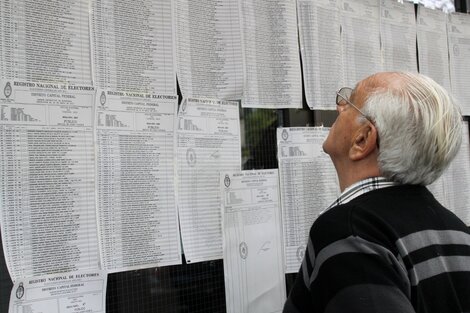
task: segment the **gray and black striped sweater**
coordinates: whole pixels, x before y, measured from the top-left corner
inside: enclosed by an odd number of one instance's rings
[[[470,312],[470,232],[468,227],[451,212],[442,206],[424,186],[401,185],[371,191],[356,198],[347,203],[332,208],[318,218],[311,228],[308,245],[303,262],[291,291],[284,307],[284,313],[312,312],[356,312],[360,313],[379,312],[414,312],[425,313]]]

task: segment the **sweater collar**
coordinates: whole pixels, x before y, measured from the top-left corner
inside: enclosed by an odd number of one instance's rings
[[[384,177],[371,177],[373,178],[368,178],[357,182],[346,188],[336,200],[324,211],[322,213],[331,208],[338,205],[344,204],[350,201],[359,196],[371,191],[392,186],[400,185],[398,183],[390,180]]]

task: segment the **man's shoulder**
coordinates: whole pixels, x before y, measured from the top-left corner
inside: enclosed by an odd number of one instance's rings
[[[352,236],[360,237],[370,241],[375,242],[393,249],[395,241],[412,233],[430,229],[456,229],[464,231],[469,231],[461,220],[450,211],[441,205],[424,186],[412,185],[399,185],[371,191],[359,196],[347,203],[333,207],[319,217],[312,226],[310,235],[316,242],[318,238],[324,237],[333,238],[329,242]],[[327,240],[321,239],[324,245],[328,244]]]
[[[310,238],[314,243],[315,249],[319,250],[338,240],[346,238],[353,235],[352,227],[350,219],[351,213],[355,206],[354,204],[347,203],[332,207],[317,218],[310,229]]]
[[[350,236],[362,237],[376,242],[391,243],[401,231],[399,225],[402,221],[403,216],[399,211],[411,211],[410,207],[416,207],[416,203],[424,196],[427,197],[426,188],[407,185],[402,185],[378,189],[365,193],[346,203],[334,206],[318,217],[312,226],[310,236],[320,248],[337,240],[341,240]]]

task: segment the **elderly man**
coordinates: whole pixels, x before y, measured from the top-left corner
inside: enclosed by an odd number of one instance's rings
[[[284,308],[284,312],[395,312],[399,313],[416,312],[470,312],[470,233],[466,225],[452,213],[441,205],[425,187],[439,177],[458,152],[462,137],[462,120],[460,111],[443,88],[425,75],[393,72],[375,74],[358,83],[354,89],[342,88],[337,94],[337,109],[339,114],[323,145],[324,151],[330,155],[336,169],[342,194],[313,224],[303,262]]]

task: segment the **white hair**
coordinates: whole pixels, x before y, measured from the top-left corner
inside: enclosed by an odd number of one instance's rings
[[[401,72],[393,73],[398,80],[393,80],[388,86],[380,87],[369,95],[363,107],[365,114],[373,120],[378,132],[379,146],[378,165],[382,175],[400,183],[426,185],[430,184],[438,178],[448,166],[458,152],[462,139],[462,116],[459,108],[449,94],[438,84],[430,78],[421,74]]]

